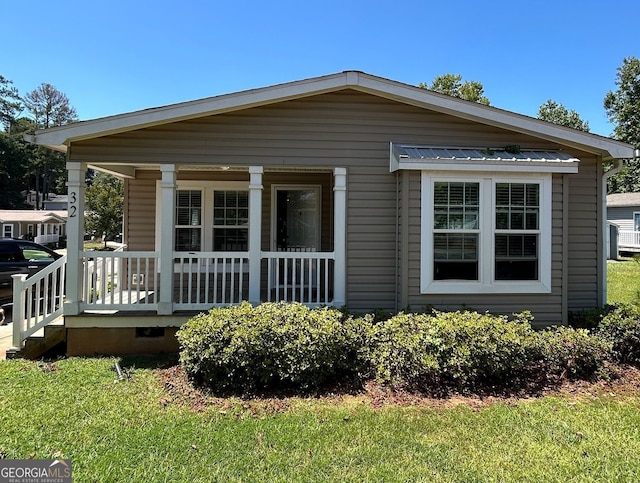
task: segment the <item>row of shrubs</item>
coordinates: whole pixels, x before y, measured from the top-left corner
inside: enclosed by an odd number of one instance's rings
[[[595,329],[560,327],[537,331],[531,326],[532,318],[527,312],[508,317],[465,311],[424,314],[401,313],[377,323],[372,315],[352,316],[332,308],[311,308],[295,303],[266,303],[255,307],[246,303],[238,306],[216,308],[192,318],[177,333],[181,348],[180,360],[192,379],[215,390],[233,390],[250,391],[288,387],[308,389],[350,381],[374,378],[385,385],[429,393],[440,393],[451,390],[468,391],[486,388],[512,388],[569,379],[598,377],[608,361],[640,364],[640,309],[633,306],[615,307],[605,314]]]

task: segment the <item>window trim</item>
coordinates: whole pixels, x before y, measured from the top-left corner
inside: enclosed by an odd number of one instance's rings
[[[637,229],[640,228],[640,215],[640,211],[634,211],[632,217],[633,215],[633,221],[632,219],[633,227],[633,231],[640,231],[640,230]],[[638,223],[636,223],[636,218],[639,218],[638,221]]]
[[[14,225],[11,223],[7,223],[9,224],[3,224],[2,233],[2,237],[7,238],[13,238],[14,236]],[[10,236],[7,237],[6,234],[6,229],[7,227],[10,228],[9,233],[10,231]]]
[[[434,172],[423,170],[421,174],[421,240],[420,263],[420,292],[424,294],[512,293],[551,293],[552,223],[552,174],[530,173],[504,174],[480,172],[470,173],[448,172]],[[435,182],[480,182],[479,246],[478,251],[479,256],[478,281],[460,280],[433,280],[433,242],[434,224],[433,191]],[[495,185],[501,183],[535,183],[540,184],[538,280],[509,280],[505,281],[495,280],[495,205]],[[517,230],[513,233],[521,233]]]
[[[248,181],[213,181],[191,180],[177,180],[176,185],[176,192],[179,190],[202,190],[203,194],[202,199],[203,203],[202,222],[202,236],[201,240],[203,249],[201,252],[213,252],[213,194],[215,190],[234,191],[249,191],[249,185]],[[161,204],[160,181],[159,179],[156,184],[156,212],[155,217],[156,221],[155,234],[155,250],[160,252],[160,241],[162,237],[161,215],[160,202]],[[178,226],[175,219],[174,221],[173,231]],[[206,250],[209,246],[212,250]],[[175,209],[175,200],[174,202],[174,211]],[[188,252],[179,252],[182,253],[190,253]]]

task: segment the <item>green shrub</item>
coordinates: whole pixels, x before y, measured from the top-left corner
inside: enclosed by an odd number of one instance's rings
[[[436,385],[466,389],[484,385],[498,385],[510,383],[515,378],[520,378],[528,366],[530,358],[528,350],[535,335],[530,325],[528,315],[517,316],[515,321],[508,321],[505,317],[466,311],[446,313],[436,312],[432,315],[418,314],[400,314],[372,328],[370,358],[375,376],[379,381],[396,386],[406,386],[422,390],[434,390]]]
[[[438,336],[436,326],[432,322],[433,318],[429,315],[423,314],[411,314],[399,313],[391,318],[372,327],[370,340],[367,348],[373,374],[381,382],[396,386],[425,387],[436,383],[440,372],[440,368],[438,356],[442,346],[442,339]]]
[[[541,375],[549,379],[590,379],[603,371],[605,362],[610,359],[611,344],[601,336],[591,334],[585,329],[576,329],[569,327],[552,327],[538,333],[536,343],[532,350],[532,354],[540,367]]]
[[[601,322],[598,329],[598,334],[608,341],[612,346],[613,357],[616,362],[626,363],[636,365],[640,365],[640,306],[631,304],[618,305],[614,310],[604,317]]]
[[[314,388],[358,372],[363,366],[361,352],[366,340],[367,328],[371,323],[370,316],[359,319],[345,318],[337,309],[325,308],[310,309],[300,303],[267,303],[254,307],[247,303],[241,305],[214,309],[191,319],[179,330],[177,335],[181,348],[180,360],[189,375],[197,381],[217,390],[226,389],[252,390],[285,386],[304,388]]]

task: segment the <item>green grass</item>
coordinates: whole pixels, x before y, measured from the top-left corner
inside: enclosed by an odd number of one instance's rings
[[[640,300],[640,263],[632,258],[621,258],[620,261],[611,261],[607,262],[608,289],[607,294],[607,302],[611,304],[616,303],[624,303],[636,301]]]
[[[287,400],[287,411],[250,411],[237,400],[223,410],[219,404],[197,413],[172,400],[172,395],[164,392],[154,370],[145,368],[143,359],[128,381],[118,382],[113,369],[115,358],[70,358],[51,365],[20,360],[0,362],[0,458],[72,458],[74,482],[169,481],[604,481],[636,481],[640,473],[640,395],[625,396],[606,393],[581,400],[553,397],[515,403],[496,403],[477,410],[469,407],[429,408],[386,406],[376,409],[361,398]]]

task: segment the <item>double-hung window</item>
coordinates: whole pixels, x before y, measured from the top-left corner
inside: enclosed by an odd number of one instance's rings
[[[455,173],[434,173],[422,171],[421,293],[547,293],[551,291],[551,175],[532,173],[505,175],[478,173],[477,177]]]
[[[214,182],[208,181],[178,180],[175,199],[174,250],[180,252],[248,252],[249,206],[249,194],[247,182]],[[158,182],[157,189],[156,224],[156,249],[159,250],[161,237],[160,187]]]

